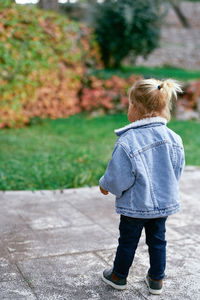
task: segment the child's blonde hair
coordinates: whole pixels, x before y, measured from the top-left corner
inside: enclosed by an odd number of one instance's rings
[[[176,81],[172,79],[169,79],[162,81],[151,78],[152,79],[146,79],[138,81],[130,88],[129,93],[129,101],[135,106],[138,113],[140,117],[151,117],[161,115],[169,121],[171,117],[170,111],[172,107],[172,100],[173,98],[177,99],[177,93],[182,93],[181,84]]]

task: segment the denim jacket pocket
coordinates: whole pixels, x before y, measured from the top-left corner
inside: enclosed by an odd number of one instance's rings
[[[129,188],[129,189],[123,192],[122,193],[121,197],[116,197],[116,203],[117,207],[125,209],[129,209],[131,208],[131,204],[132,196],[131,198],[132,192],[132,187]]]

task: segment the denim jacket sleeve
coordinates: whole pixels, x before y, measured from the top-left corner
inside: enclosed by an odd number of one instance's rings
[[[135,178],[133,167],[129,156],[124,148],[121,144],[118,143],[117,142],[113,151],[111,160],[109,161],[105,174],[100,178],[99,183],[101,187],[110,192],[118,197],[121,197],[123,191],[127,190],[130,187],[134,184]]]
[[[185,166],[185,155],[184,148],[182,148],[181,151],[181,156],[180,171],[180,176],[181,176],[184,170]]]

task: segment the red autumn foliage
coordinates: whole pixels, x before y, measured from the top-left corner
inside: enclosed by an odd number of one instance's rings
[[[200,109],[200,80],[196,80],[198,81],[193,81],[186,84],[184,89],[184,93],[182,97],[178,100],[178,104],[182,106],[186,109],[191,110],[196,110]],[[199,107],[197,106],[199,105]],[[199,104],[198,103],[199,101]]]
[[[114,76],[108,79],[104,80],[99,79],[94,76],[90,76],[83,81],[83,86],[81,90],[80,97],[80,106],[82,110],[89,111],[94,111],[98,110],[102,112],[111,113],[121,112],[125,111],[128,105],[128,90],[132,84],[133,84],[142,77],[133,75],[128,78],[124,79],[117,76]]]
[[[52,118],[67,117],[80,111],[78,91],[81,89],[81,81],[88,69],[101,67],[99,48],[93,34],[92,29],[87,26],[68,19],[63,15],[57,14],[54,12],[41,10],[34,6],[26,6],[16,5],[14,1],[8,5],[0,0],[0,15],[1,19],[0,32],[1,53],[0,58],[0,128],[7,127],[21,127],[30,122],[30,119],[36,117],[48,117]]]

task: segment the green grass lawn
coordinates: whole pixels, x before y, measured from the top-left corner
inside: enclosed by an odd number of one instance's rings
[[[101,116],[90,119],[87,114],[77,114],[66,119],[48,120],[43,120],[39,123],[32,126],[20,129],[0,129],[0,190],[15,190],[58,189],[77,187],[98,185],[99,178],[104,174],[107,164],[111,156],[114,145],[117,137],[112,130],[119,128],[129,123],[125,114]],[[186,163],[192,165],[200,165],[200,123],[193,121],[176,121],[174,120],[167,125],[183,137],[186,154]]]
[[[196,79],[200,79],[200,71],[198,70],[189,70],[178,68],[168,66],[162,67],[157,67],[131,66],[123,66],[119,69],[111,69],[97,70],[92,72],[92,73],[102,78],[106,79],[114,75],[117,75],[121,77],[127,77],[133,74],[136,74],[141,75],[145,77],[152,77],[161,79],[168,78],[172,78],[184,81]]]

